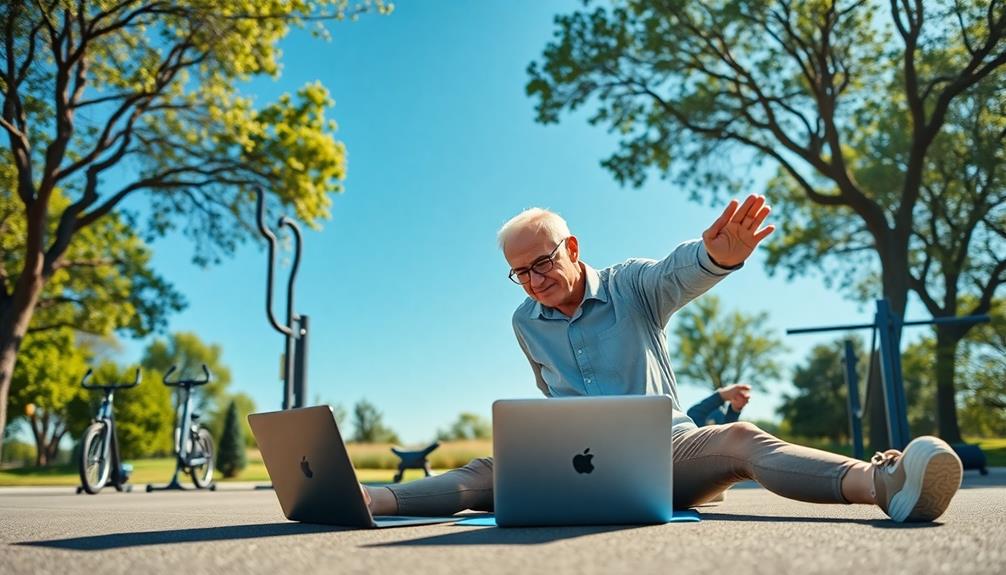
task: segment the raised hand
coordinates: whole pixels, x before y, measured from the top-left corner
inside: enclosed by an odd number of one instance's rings
[[[775,230],[774,224],[758,229],[772,210],[766,203],[764,196],[752,194],[747,197],[741,206],[737,200],[732,200],[718,219],[702,235],[706,251],[716,264],[728,268],[736,266],[744,262],[750,255],[758,244]]]

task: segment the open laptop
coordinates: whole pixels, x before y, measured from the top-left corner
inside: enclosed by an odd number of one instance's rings
[[[453,522],[459,517],[432,517],[372,516],[361,492],[356,475],[330,406],[324,405],[273,412],[250,414],[248,419],[284,514],[289,520],[361,528],[375,528]]]
[[[633,524],[665,523],[672,519],[672,399],[668,396],[604,396],[496,401],[493,405],[494,501],[496,524],[502,526]]]

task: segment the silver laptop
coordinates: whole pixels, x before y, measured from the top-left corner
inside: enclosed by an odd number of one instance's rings
[[[500,526],[632,524],[664,523],[672,519],[672,399],[668,396],[606,396],[496,401],[493,405],[494,501],[496,523]]]
[[[362,528],[372,528],[441,523],[457,521],[459,517],[432,517],[372,516],[361,492],[356,475],[330,406],[324,405],[283,411],[251,414],[248,419],[284,514],[289,520]]]

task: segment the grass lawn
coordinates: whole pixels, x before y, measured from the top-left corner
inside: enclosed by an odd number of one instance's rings
[[[365,483],[383,483],[392,481],[397,467],[397,457],[391,453],[389,445],[377,444],[349,444],[348,449],[357,471],[358,478]],[[0,486],[79,486],[79,478],[76,465],[61,465],[42,468],[26,467],[0,470]],[[491,440],[449,442],[444,444],[431,455],[430,460],[436,473],[463,465],[473,458],[487,456],[492,452]],[[175,462],[174,458],[157,458],[126,461],[134,466],[129,482],[142,487],[149,483],[160,485],[166,484],[174,474]],[[223,479],[219,473],[215,473],[217,482],[239,481],[268,482],[269,478],[259,452],[255,449],[248,449],[247,454],[248,466],[235,478]],[[423,477],[422,470],[407,470],[404,480],[409,481]],[[183,477],[183,482],[188,482],[187,477]]]
[[[350,444],[348,447],[360,480],[366,483],[392,482],[397,461],[387,445],[366,445]],[[0,471],[0,486],[77,486],[79,482],[76,466],[63,465],[44,468],[25,467]],[[431,463],[437,473],[463,465],[473,458],[488,456],[492,451],[491,441],[447,442],[431,455]],[[142,487],[148,483],[165,484],[169,481],[174,471],[175,463],[171,457],[130,461],[134,468],[130,483]],[[247,481],[268,483],[269,478],[258,450],[249,449],[247,453],[248,466],[234,479],[222,479],[217,472],[217,482]],[[1006,467],[1006,438],[966,438],[969,443],[978,444],[986,454],[989,467]],[[848,446],[822,444],[812,446],[831,451],[848,454],[852,452]],[[424,474],[419,470],[408,470],[405,476],[405,482],[421,478]]]
[[[990,467],[1006,467],[1006,438],[965,438],[968,443],[978,444],[985,453],[987,457],[987,465]]]

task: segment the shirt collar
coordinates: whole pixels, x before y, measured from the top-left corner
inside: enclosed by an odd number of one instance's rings
[[[601,280],[599,273],[593,268],[585,263],[581,262],[585,277],[585,291],[581,308],[586,301],[593,299],[606,303],[608,300],[608,296],[606,286]],[[553,308],[544,306],[539,302],[531,300],[535,302],[530,311],[530,318],[535,319],[542,318],[551,319],[555,318],[557,314],[562,314]]]

